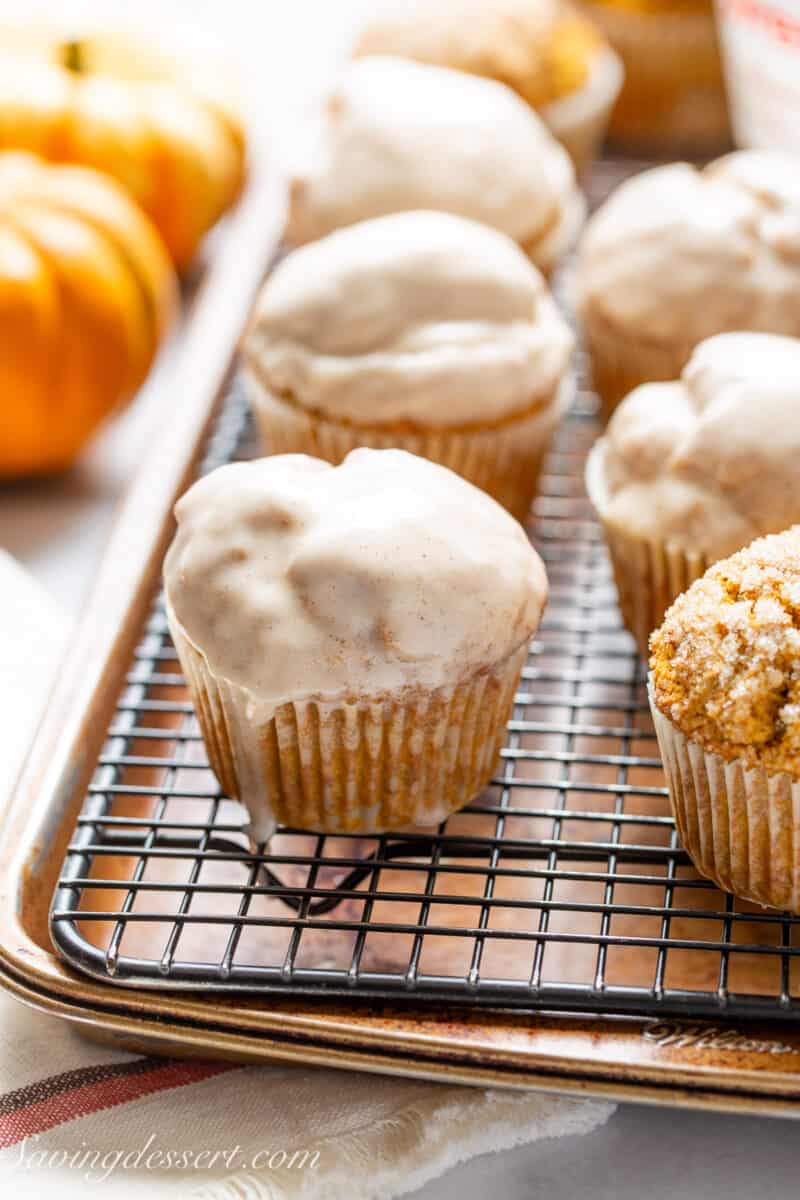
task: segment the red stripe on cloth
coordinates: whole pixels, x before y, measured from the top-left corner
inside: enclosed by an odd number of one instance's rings
[[[162,1091],[185,1086],[237,1068],[234,1064],[168,1060],[143,1073],[105,1079],[67,1090],[43,1100],[0,1116],[0,1148],[7,1147],[64,1123]]]
[[[48,1099],[62,1092],[73,1091],[88,1084],[122,1076],[144,1074],[163,1064],[164,1060],[151,1057],[144,1057],[120,1063],[94,1064],[38,1079],[28,1085],[0,1095],[0,1117],[28,1106]]]

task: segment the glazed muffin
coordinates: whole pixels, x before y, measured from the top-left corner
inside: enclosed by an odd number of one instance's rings
[[[356,43],[355,55],[392,55],[458,70],[499,81],[513,89],[523,100],[536,109],[555,137],[565,146],[579,172],[595,157],[604,136],[611,108],[620,90],[623,74],[620,61],[595,24],[576,10],[568,0],[493,0],[396,0],[369,18]]]
[[[708,0],[585,0],[581,8],[597,23],[621,58],[624,68],[624,84],[611,116],[609,131],[616,145],[644,154],[683,154],[696,156],[718,152],[730,145],[730,128],[712,2]]]
[[[478,793],[492,775],[530,638],[537,627],[546,594],[546,573],[522,528],[494,501],[447,469],[400,451],[359,449],[338,466],[297,454],[223,466],[194,485],[176,506],[178,529],[164,566],[169,625],[191,692],[211,763],[223,788],[247,807],[253,840],[260,843],[271,835],[276,823],[325,832],[378,832],[408,825],[436,825]]]
[[[645,657],[648,638],[673,600],[712,564],[762,535],[779,531],[800,520],[800,490],[797,486],[797,464],[800,459],[800,340],[764,334],[736,333],[711,338],[697,347],[679,381],[642,385],[624,400],[589,455],[586,474],[587,491],[603,526],[612,561],[623,617]]]
[[[287,240],[294,246],[322,237],[345,225],[396,212],[423,209],[443,211],[469,218],[498,229],[517,242],[541,269],[548,272],[572,244],[585,216],[585,207],[569,157],[529,106],[505,85],[459,72],[390,57],[371,57],[347,63],[322,112],[299,144],[291,183]]]
[[[703,339],[726,331],[747,330],[800,336],[800,172],[792,156],[769,151],[742,151],[722,158],[700,171],[686,164],[674,164],[643,173],[622,185],[590,220],[581,242],[576,273],[576,304],[584,324],[594,383],[607,416],[625,395],[642,382],[677,379],[695,346]]]
[[[676,601],[651,641],[651,706],[680,838],[699,871],[724,889],[761,904],[800,912],[800,857],[797,850],[800,814],[800,526],[760,540],[714,566]]]
[[[338,464],[354,447],[402,448],[446,465],[491,494],[521,520],[527,515],[550,435],[572,396],[573,378],[569,369],[572,336],[537,270],[510,238],[480,224],[439,212],[407,212],[353,225],[290,253],[266,282],[243,342],[246,384],[266,447],[273,453],[309,453]]]

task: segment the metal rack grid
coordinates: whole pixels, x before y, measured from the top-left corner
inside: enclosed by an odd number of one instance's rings
[[[219,989],[239,988],[563,1009],[674,1014],[792,1015],[800,1004],[800,921],[725,897],[695,873],[676,840],[646,701],[643,669],[619,620],[607,556],[582,488],[582,462],[596,432],[593,397],[584,391],[553,445],[530,530],[551,578],[550,601],[521,680],[496,777],[482,796],[433,832],[327,837],[282,830],[268,846],[250,847],[243,831],[244,811],[220,792],[210,771],[158,597],[138,648],[67,855],[51,913],[56,946],[73,965],[116,982]],[[210,442],[202,471],[253,449],[245,403],[235,388]]]
[[[550,600],[521,679],[496,777],[480,798],[435,830],[376,836],[319,836],[281,829],[268,846],[251,847],[243,830],[245,812],[220,792],[208,763],[158,597],[132,663],[65,860],[50,915],[54,943],[71,964],[119,984],[373,998],[620,1013],[794,1017],[800,1008],[800,920],[725,896],[696,874],[677,841],[647,705],[642,665],[621,625],[606,552],[583,490],[583,460],[597,432],[595,399],[585,387],[552,445],[529,529],[550,575]],[[234,386],[217,422],[200,471],[256,452],[244,398]],[[613,163],[594,176],[599,195],[621,177]]]

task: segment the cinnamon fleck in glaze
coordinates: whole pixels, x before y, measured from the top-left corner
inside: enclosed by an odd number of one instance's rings
[[[651,636],[651,662],[654,700],[659,710],[693,742],[729,761],[737,759],[800,779],[800,525],[785,532],[760,539],[713,567],[671,606],[660,629]]]

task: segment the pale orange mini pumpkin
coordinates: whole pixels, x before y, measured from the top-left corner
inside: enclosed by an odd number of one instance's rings
[[[222,78],[200,63],[188,63],[111,35],[98,35],[68,42],[36,32],[0,30],[0,149],[27,149],[51,161],[79,163],[106,172],[121,182],[156,225],[177,267],[184,268],[192,259],[202,238],[239,194],[244,175],[245,141],[242,125],[227,97]]]
[[[27,153],[0,152],[0,479],[62,470],[72,463],[90,435],[112,409],[131,395],[146,375],[175,305],[177,288],[173,269],[158,234],[114,180],[84,167],[51,165]]]

